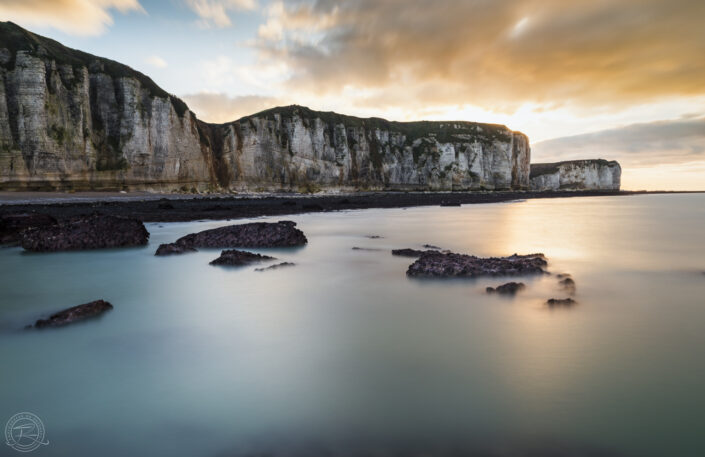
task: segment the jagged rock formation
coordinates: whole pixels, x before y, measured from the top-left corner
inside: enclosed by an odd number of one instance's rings
[[[200,122],[181,100],[165,92],[148,77],[122,64],[64,47],[60,43],[29,32],[9,22],[0,23],[0,189],[107,189],[188,190],[222,189],[247,190],[390,189],[428,190],[521,189],[529,187],[530,148],[528,138],[503,126],[465,122],[391,122],[378,118],[365,119],[314,111],[298,106],[275,108],[222,125]]]
[[[530,180],[531,190],[539,191],[562,190],[620,190],[621,167],[617,161],[597,160],[580,160],[551,163],[545,163],[531,164]]]

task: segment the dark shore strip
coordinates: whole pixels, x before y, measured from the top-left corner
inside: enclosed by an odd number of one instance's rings
[[[283,194],[268,196],[220,196],[216,197],[172,198],[166,196],[160,199],[148,198],[141,200],[127,199],[123,201],[113,199],[75,202],[0,204],[0,216],[21,213],[36,213],[45,214],[61,219],[98,213],[105,215],[120,216],[138,219],[144,222],[175,222],[207,219],[216,220],[297,214],[314,212],[377,208],[394,208],[437,205],[450,206],[462,204],[494,203],[528,199],[626,195],[643,194],[649,192],[609,191],[521,192],[509,191],[499,192],[442,192],[432,193],[410,192],[383,192],[333,195],[289,195]]]

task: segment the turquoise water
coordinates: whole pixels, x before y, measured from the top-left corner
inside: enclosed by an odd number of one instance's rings
[[[220,251],[210,250],[178,257],[154,258],[155,246],[194,231],[225,225],[226,221],[150,224],[151,244],[146,248],[30,255],[17,248],[0,248],[0,426],[16,412],[31,411],[43,419],[49,443],[32,454],[50,456],[120,456],[355,455],[474,453],[493,456],[589,455],[695,457],[705,455],[705,194],[531,200],[500,204],[352,211],[291,216],[310,239],[306,248],[257,250],[298,266],[259,273],[253,267],[226,269],[207,265]],[[542,305],[548,297],[564,298],[554,277],[522,278],[528,288],[513,299],[485,295],[484,288],[503,280],[409,280],[404,272],[413,259],[392,257],[387,250],[427,243],[478,256],[544,252],[554,273],[570,272],[577,283],[576,307],[551,310]],[[99,320],[57,330],[24,332],[21,327],[51,312],[101,298],[111,301],[116,308]],[[1,442],[0,455],[20,455]],[[355,246],[381,250],[351,250]]]

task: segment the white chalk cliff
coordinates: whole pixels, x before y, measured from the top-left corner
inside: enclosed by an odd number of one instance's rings
[[[620,190],[621,167],[617,161],[596,160],[580,160],[551,163],[543,163],[531,164],[530,181],[531,190],[540,191],[573,190]]]

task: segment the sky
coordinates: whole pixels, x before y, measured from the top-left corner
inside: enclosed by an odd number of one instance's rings
[[[0,0],[0,20],[8,20],[71,47],[122,62],[152,77],[162,88],[184,99],[201,120],[227,122],[273,106],[296,104],[353,115],[382,117],[393,120],[463,120],[504,124],[530,136],[533,162],[594,158],[615,159],[623,165],[622,188],[633,190],[705,190],[705,1],[701,0],[115,0]]]

